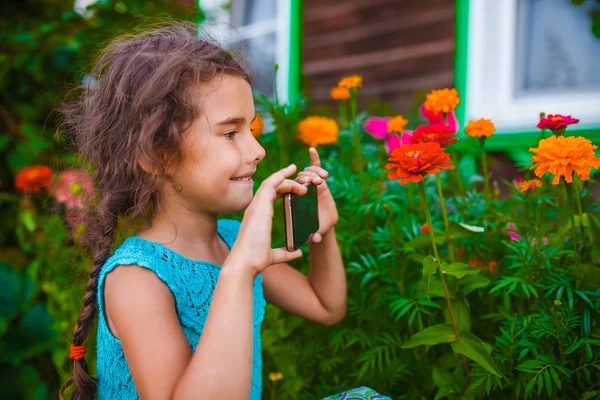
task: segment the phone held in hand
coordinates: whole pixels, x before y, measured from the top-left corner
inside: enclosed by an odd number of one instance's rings
[[[308,191],[305,195],[299,196],[292,193],[287,193],[283,195],[284,220],[285,224],[286,240],[286,246],[288,251],[294,251],[298,249],[311,238],[313,234],[317,232],[319,228],[318,211],[318,202],[317,189],[314,184],[307,184]]]

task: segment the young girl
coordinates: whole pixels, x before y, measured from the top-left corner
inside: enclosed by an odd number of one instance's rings
[[[147,33],[123,37],[111,43],[100,56],[80,101],[65,106],[65,129],[69,130],[81,155],[93,164],[97,189],[94,220],[84,239],[96,254],[73,339],[74,376],[60,390],[74,384],[73,399],[94,398],[96,381],[88,375],[84,346],[97,312],[97,386],[99,399],[261,399],[261,353],[260,336],[265,300],[287,311],[328,326],[342,319],[346,311],[346,277],[334,230],[339,217],[315,148],[310,149],[311,165],[290,180],[297,168],[293,165],[277,171],[263,181],[254,195],[252,176],[266,153],[249,129],[255,116],[250,74],[231,53],[212,42],[198,38],[194,24],[172,24]],[[303,255],[301,250],[271,249],[273,203],[282,193],[306,194],[305,182],[318,185],[320,227],[310,243],[310,274],[306,277],[286,263]],[[145,227],[125,240],[111,256],[118,216],[145,219]],[[236,212],[245,209],[244,220],[218,219],[218,215]]]

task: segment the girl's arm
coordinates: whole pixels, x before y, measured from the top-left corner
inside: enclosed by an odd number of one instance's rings
[[[250,390],[252,365],[253,287],[254,274],[247,269],[226,262],[221,271],[205,326],[196,351],[193,355],[191,348],[180,326],[173,297],[167,286],[151,271],[140,267],[120,266],[107,275],[105,286],[106,309],[113,326],[113,333],[119,337],[139,395],[141,399],[194,399],[200,397],[214,399],[248,399]]]
[[[345,316],[347,292],[345,271],[334,230],[332,227],[322,238],[320,243],[309,242],[310,252],[310,270],[308,277],[286,263],[272,265],[262,273],[265,298],[271,303],[282,309],[297,315],[325,325],[335,324]]]

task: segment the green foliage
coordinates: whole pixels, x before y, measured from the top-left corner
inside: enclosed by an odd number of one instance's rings
[[[13,190],[15,174],[26,166],[45,164],[57,172],[69,167],[79,167],[79,158],[69,150],[69,143],[64,134],[56,131],[57,108],[68,90],[85,76],[78,71],[88,70],[97,52],[115,35],[131,30],[133,25],[141,23],[150,17],[198,20],[198,11],[183,9],[173,0],[116,0],[100,1],[90,6],[84,17],[73,10],[74,0],[49,1],[43,0],[34,2],[3,2],[3,16],[11,16],[2,22],[2,53],[0,57],[0,194],[0,334],[0,397],[10,399],[34,399],[57,398],[58,387],[71,375],[71,364],[68,359],[72,330],[77,317],[92,261],[75,242],[54,199],[44,191],[38,195],[24,195]],[[88,361],[94,369],[93,352]],[[89,347],[93,349],[94,338],[91,334]]]
[[[473,169],[473,159],[484,152],[476,139],[464,138],[449,148],[458,170],[441,172],[450,236],[446,231],[434,178],[425,183],[439,255],[433,254],[430,236],[419,229],[426,222],[417,187],[386,181],[388,156],[382,142],[360,129],[367,115],[389,115],[393,108],[373,102],[368,112],[358,112],[358,135],[342,125],[339,143],[319,148],[323,167],[329,171],[327,181],[337,203],[340,216],[336,232],[348,278],[348,309],[346,318],[335,326],[319,326],[268,305],[262,332],[264,392],[269,394],[274,385],[267,374],[280,371],[284,378],[276,384],[276,398],[317,399],[363,384],[396,399],[433,398],[441,399],[596,398],[600,373],[600,239],[599,204],[589,195],[593,182],[578,183],[583,213],[574,217],[578,246],[574,245],[565,192],[547,180],[537,192],[518,193],[510,182],[506,198],[493,194],[487,202],[481,192],[483,177]],[[0,163],[0,217],[5,223],[0,225],[0,370],[0,388],[12,398],[56,398],[57,387],[70,375],[68,348],[92,260],[77,244],[77,233],[70,230],[55,199],[47,193],[24,195],[13,189],[14,175],[25,166],[47,164],[57,173],[80,162],[68,149],[69,142],[61,133],[55,134],[55,109],[69,83],[84,77],[74,71],[86,69],[94,52],[112,36],[130,28],[133,14],[182,13],[170,1],[99,1],[85,18],[72,11],[73,2],[42,1],[35,12],[28,11],[25,4],[11,3],[11,19],[2,35],[7,49],[0,58]],[[266,114],[273,129],[259,138],[268,154],[255,175],[257,183],[292,161],[302,168],[308,165],[308,147],[296,139],[296,124],[308,114],[310,98],[298,97],[283,105],[257,93],[258,110]],[[274,213],[273,247],[284,245],[283,213]],[[290,263],[303,272],[308,272],[310,256]],[[359,152],[365,167],[357,175],[353,161]],[[511,239],[506,226],[514,222],[519,239]],[[456,259],[450,260],[448,237],[452,240]],[[420,124],[416,111],[411,113],[411,127]],[[353,148],[359,138],[360,152]]]

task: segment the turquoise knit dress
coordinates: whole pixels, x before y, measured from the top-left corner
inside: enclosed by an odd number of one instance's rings
[[[152,270],[170,289],[174,297],[180,325],[192,350],[195,350],[205,324],[212,298],[220,274],[220,266],[210,262],[191,260],[164,246],[132,235],[119,246],[101,269],[98,284],[98,305],[99,315],[97,337],[97,363],[98,399],[120,399],[127,400],[139,398],[120,342],[109,330],[104,314],[103,291],[106,275],[118,265],[127,265],[132,264]],[[253,291],[253,359],[250,400],[260,400],[262,385],[262,365],[260,332],[266,303],[263,294],[262,277],[259,273],[255,280]],[[218,233],[231,250],[241,224],[237,220],[220,219],[218,223]]]

